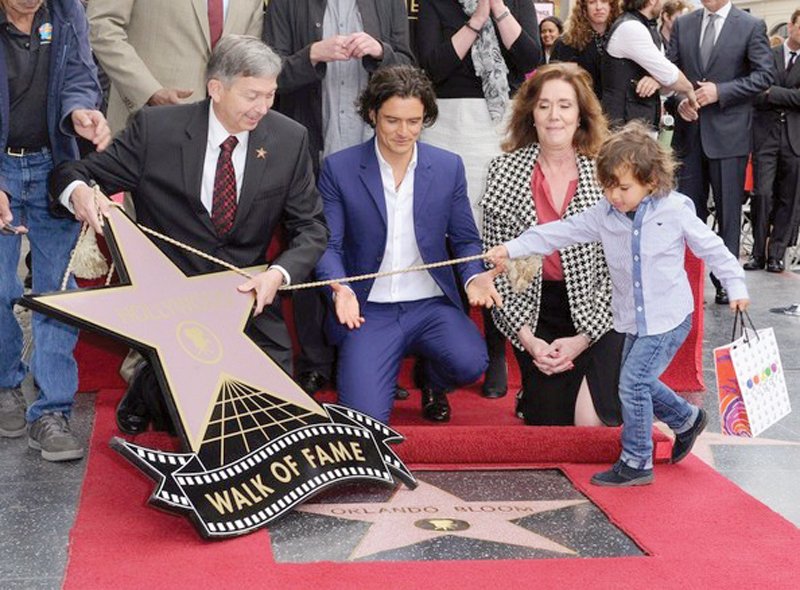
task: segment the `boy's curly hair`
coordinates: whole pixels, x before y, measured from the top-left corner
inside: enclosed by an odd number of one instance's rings
[[[612,188],[619,185],[619,174],[628,170],[640,184],[653,186],[652,192],[654,196],[664,196],[675,188],[675,173],[678,165],[670,149],[662,145],[653,138],[651,128],[640,121],[632,121],[610,136],[601,147],[596,163],[598,180],[603,188]]]

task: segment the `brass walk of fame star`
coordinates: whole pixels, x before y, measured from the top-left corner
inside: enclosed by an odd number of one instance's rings
[[[325,411],[275,364],[244,332],[254,301],[252,293],[238,293],[237,288],[244,280],[240,274],[230,271],[188,277],[162,253],[121,209],[114,206],[105,224],[112,230],[108,240],[119,255],[120,276],[129,278],[126,283],[108,287],[33,296],[28,301],[36,311],[51,310],[63,319],[121,337],[133,346],[152,348],[160,364],[166,386],[170,392],[188,443],[194,452],[198,451],[224,381],[233,379],[304,409],[311,415],[326,416]]]
[[[334,503],[306,504],[295,509],[299,512],[304,512],[351,520],[373,523],[348,559],[353,560],[449,535],[519,546],[576,556],[575,551],[510,521],[535,514],[587,503],[587,499],[536,501],[466,501],[420,479],[415,490],[399,488],[387,502],[373,503]]]
[[[256,155],[257,159],[265,159],[267,154],[267,151],[262,147],[260,147],[256,149]]]

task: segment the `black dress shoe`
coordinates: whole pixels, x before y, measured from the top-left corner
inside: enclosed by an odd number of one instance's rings
[[[671,462],[676,463],[685,458],[691,450],[697,438],[707,425],[708,417],[706,412],[701,408],[697,417],[691,428],[687,431],[680,434],[676,434],[671,455]]]
[[[503,356],[491,360],[485,373],[484,382],[482,388],[482,396],[486,398],[493,399],[501,398],[507,394],[507,367],[505,357]]]
[[[776,273],[780,273],[784,272],[784,262],[782,259],[772,258],[767,259],[767,264],[766,268],[767,272]]]
[[[449,421],[451,412],[449,403],[445,392],[436,390],[429,387],[422,388],[422,414],[425,419],[435,422],[445,422]]]
[[[766,263],[766,258],[759,256],[751,256],[743,265],[743,269],[747,271],[760,270],[764,268]]]
[[[119,429],[123,432],[130,435],[137,435],[147,431],[151,418],[142,392],[141,379],[137,379],[141,373],[141,371],[134,374],[128,387],[123,397],[116,408],[116,421]]]
[[[729,299],[728,294],[725,288],[721,287],[717,287],[715,297],[715,303],[721,305],[726,305],[730,303]]]
[[[297,382],[300,386],[307,394],[312,395],[319,391],[327,383],[327,377],[320,373],[315,371],[300,373],[297,378]]]
[[[403,388],[398,384],[396,384],[394,395],[394,399],[401,401],[408,399],[410,395],[407,389]]]

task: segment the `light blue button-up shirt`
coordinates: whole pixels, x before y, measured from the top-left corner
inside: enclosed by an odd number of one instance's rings
[[[731,300],[748,298],[743,269],[718,236],[696,216],[694,205],[688,197],[674,191],[664,197],[645,197],[638,207],[633,221],[604,200],[581,213],[561,221],[532,227],[517,238],[505,244],[511,258],[537,254],[547,254],[573,244],[600,241],[603,246],[612,281],[612,309],[615,331],[645,336],[664,333],[677,327],[695,307],[692,292],[684,266],[686,245],[706,263],[725,287]]]

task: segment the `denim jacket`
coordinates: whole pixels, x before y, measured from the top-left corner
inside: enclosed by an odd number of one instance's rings
[[[78,0],[47,0],[53,27],[53,37],[50,57],[47,100],[47,121],[54,164],[79,158],[79,151],[70,116],[71,112],[77,109],[96,109],[101,102],[101,91],[88,39],[88,28],[84,11]],[[0,149],[6,150],[9,131],[10,103],[5,51],[0,43]],[[0,190],[6,190],[6,180],[0,177]]]

